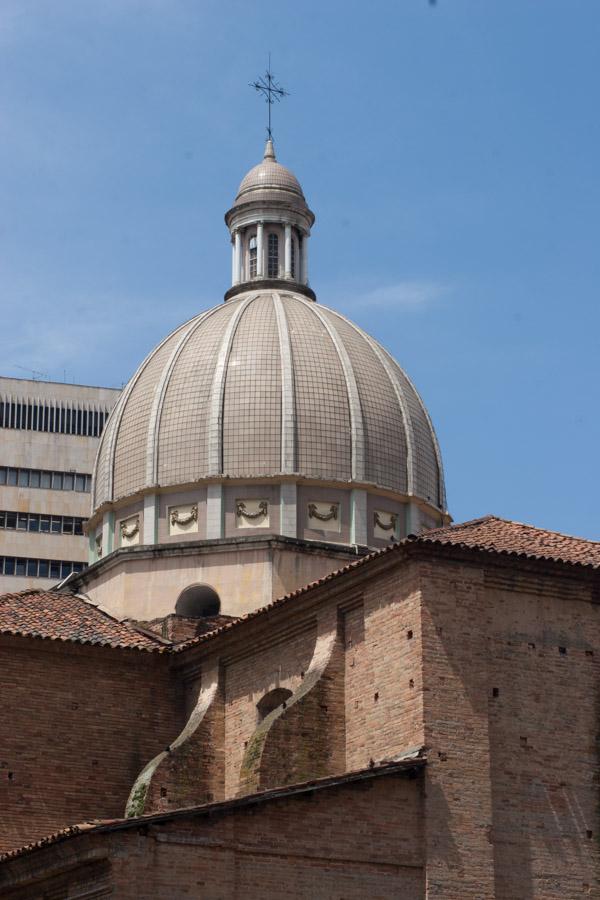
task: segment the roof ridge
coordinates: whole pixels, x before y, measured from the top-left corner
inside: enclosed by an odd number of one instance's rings
[[[450,532],[455,533],[460,530],[476,525],[494,521],[532,530],[542,533],[552,534],[562,538],[579,541],[589,544],[600,544],[599,540],[571,534],[553,529],[548,528],[493,514],[486,514],[486,515],[459,523],[455,524],[451,524],[428,530],[427,532],[417,537],[427,537],[433,534],[444,532]]]
[[[451,523],[427,530],[427,532],[413,535],[416,537],[423,537],[427,535],[434,534],[441,532],[455,532],[465,528],[491,521],[503,521],[510,522],[510,520],[506,520],[492,514],[487,514],[464,522],[456,523]]]
[[[588,538],[578,535],[573,535],[568,533],[555,530],[522,522],[518,520],[507,519],[500,517],[492,517],[504,522],[521,527],[559,536],[559,537],[579,541],[590,544],[596,544],[600,545],[600,540],[596,540],[592,538]]]
[[[418,747],[414,751],[392,759],[384,759],[365,767],[276,787],[226,799],[179,807],[171,810],[144,814],[140,816],[90,820],[65,827],[28,844],[0,852],[0,863],[5,863],[31,852],[92,831],[99,833],[115,830],[134,829],[144,825],[200,815],[210,815],[213,811],[227,812],[232,809],[285,799],[302,794],[318,791],[390,774],[409,772],[426,767],[427,759],[425,747]]]
[[[409,535],[400,541],[383,548],[371,552],[314,581],[300,587],[243,616],[212,631],[184,642],[173,648],[173,652],[180,652],[213,638],[230,628],[263,614],[268,613],[271,609],[306,593],[371,561],[401,550],[416,543],[459,547],[470,550],[475,550],[507,556],[512,555],[533,560],[543,560],[556,562],[571,566],[598,567],[598,563],[568,559],[556,554],[546,554],[535,552],[535,547],[528,550],[516,548],[510,549],[495,548],[487,545],[484,538],[470,543],[463,541],[452,541],[451,536],[472,525],[494,522],[503,522],[510,525],[522,525],[489,513],[488,515],[456,525],[449,525],[439,529],[433,529],[419,535]],[[546,531],[535,526],[523,526],[542,533]],[[584,544],[594,544],[598,542],[574,538]]]

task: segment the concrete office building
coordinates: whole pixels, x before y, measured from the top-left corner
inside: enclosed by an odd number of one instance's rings
[[[55,583],[74,571],[81,571],[87,560],[87,541],[82,526],[90,512],[91,473],[104,423],[120,392],[116,389],[0,377],[0,584],[3,591],[20,590]]]

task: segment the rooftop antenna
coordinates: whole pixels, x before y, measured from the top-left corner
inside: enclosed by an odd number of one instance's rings
[[[271,108],[275,102],[280,102],[284,96],[289,96],[289,93],[279,85],[275,79],[271,70],[271,55],[269,51],[268,67],[264,75],[257,80],[248,85],[253,88],[259,93],[263,95],[268,106],[268,117],[267,136],[270,141],[272,138],[271,120],[272,114]]]
[[[17,364],[13,364],[13,367],[27,372],[31,374],[33,381],[41,380],[47,377],[47,373],[21,366]]]

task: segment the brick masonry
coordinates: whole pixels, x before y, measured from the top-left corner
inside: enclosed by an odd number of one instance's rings
[[[406,897],[528,900],[600,895],[598,721],[600,632],[597,575],[583,568],[455,548],[414,545],[403,553],[379,558],[173,654],[136,654],[81,647],[75,655],[54,650],[55,666],[68,657],[68,680],[82,682],[88,693],[85,715],[69,723],[74,757],[88,752],[88,764],[71,763],[65,735],[53,742],[49,726],[38,732],[37,718],[45,707],[54,722],[68,684],[54,686],[41,653],[14,665],[11,691],[19,672],[22,686],[9,711],[21,740],[15,758],[42,760],[41,748],[48,747],[57,775],[38,778],[27,809],[45,808],[34,814],[35,829],[21,819],[4,839],[6,846],[37,836],[43,822],[63,824],[91,816],[121,815],[128,789],[155,752],[169,746],[149,776],[139,813],[171,812],[180,807],[219,801],[380,764],[426,747],[427,762],[417,820],[387,817],[385,801],[373,786],[368,814],[358,806],[359,823],[341,817],[330,800],[328,825],[318,824],[321,846],[328,850],[346,840],[346,860],[353,859],[364,840],[354,828],[375,829],[383,845],[406,840],[406,821],[424,868],[423,881],[385,882]],[[237,843],[228,846],[229,867],[219,869],[217,852],[210,878],[198,870],[205,840],[178,843],[153,835],[159,856],[170,847],[168,869],[193,867],[196,884],[220,884],[216,896],[231,897],[243,889],[250,896],[268,895],[267,848],[278,845],[278,827],[286,834],[290,857],[280,870],[299,884],[297,896],[390,896],[379,882],[360,881],[332,894],[329,886],[353,871],[351,863],[314,862],[302,800],[290,801],[296,823],[286,831],[270,813],[235,812]],[[118,831],[105,841],[113,879],[122,858],[147,858],[148,837]],[[105,763],[97,781],[89,777],[89,746],[108,747],[115,732],[124,746],[113,775]],[[290,692],[286,700],[261,719],[258,701],[281,687]],[[129,735],[118,706],[143,710]],[[73,784],[68,805],[57,796],[70,770]],[[261,863],[257,863],[245,844],[261,841]],[[187,725],[177,706],[187,694]],[[25,652],[24,639],[12,638],[15,647]],[[306,880],[310,868],[318,881]]]
[[[165,746],[184,721],[180,687],[170,673],[167,658],[161,654],[19,637],[0,637],[0,694],[2,705],[2,735],[0,755],[0,847],[4,850],[32,841],[65,826],[91,818],[121,817],[132,782],[148,759]]]
[[[11,881],[29,881],[45,870],[44,882],[35,886],[43,897],[97,897],[102,889],[124,900],[202,897],[213,898],[343,898],[349,900],[369,898],[415,900],[423,898],[422,820],[421,779],[395,775],[337,786],[226,811],[153,823],[123,831],[83,834],[64,843],[8,862],[0,868],[0,891],[4,900],[31,900],[31,885],[11,889]]]

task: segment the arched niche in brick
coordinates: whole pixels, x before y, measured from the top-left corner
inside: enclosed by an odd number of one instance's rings
[[[263,696],[256,705],[258,713],[259,721],[262,721],[268,714],[288,700],[292,695],[292,691],[285,688],[278,687],[270,691]]]

